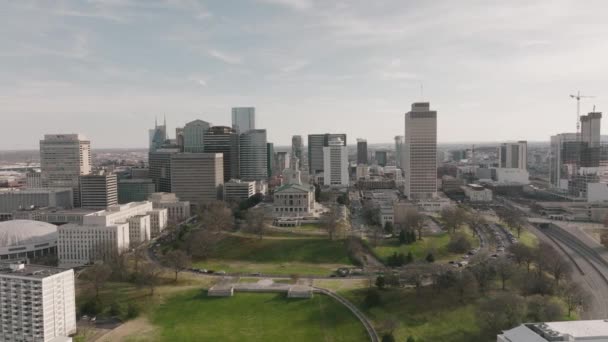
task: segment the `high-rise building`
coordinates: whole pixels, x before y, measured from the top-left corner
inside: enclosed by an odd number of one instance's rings
[[[291,156],[297,158],[302,164],[303,160],[303,150],[304,148],[303,143],[303,139],[301,135],[294,135],[292,138],[292,147]]]
[[[171,184],[172,192],[176,194],[182,200],[189,201],[192,206],[199,206],[201,202],[217,200],[220,195],[224,177],[223,164],[223,155],[220,153],[179,153],[171,156]]]
[[[498,159],[500,168],[508,168],[527,169],[527,141],[519,141],[512,143],[504,143],[499,146],[498,151]]]
[[[255,129],[255,107],[237,107],[232,109],[232,127],[237,133],[241,134]]]
[[[278,175],[282,174],[282,172],[286,169],[290,168],[290,164],[291,158],[290,154],[291,153],[282,151],[276,153],[275,170],[275,174]]]
[[[566,189],[568,188],[568,180],[576,174],[580,160],[581,145],[579,139],[579,134],[575,133],[562,133],[550,137],[551,144],[550,165],[550,179],[553,186],[557,188]]]
[[[0,265],[0,301],[2,305],[2,326],[0,330],[0,341],[68,341],[69,336],[77,332],[76,319],[75,281],[74,270],[34,265],[27,265],[23,262],[11,261]]]
[[[183,152],[204,153],[204,139],[205,133],[210,129],[210,124],[207,122],[198,119],[193,121],[186,124],[183,129]]]
[[[149,152],[155,151],[163,146],[167,140],[166,117],[163,125],[159,125],[155,119],[155,128],[149,130]]]
[[[87,209],[104,209],[112,205],[118,204],[118,196],[117,175],[112,173],[102,174],[96,174],[84,175],[80,177],[81,207]]]
[[[328,142],[328,146],[323,148],[324,156],[324,185],[335,187],[344,187],[349,185],[348,162],[348,150],[344,143],[340,137],[332,137]]]
[[[171,148],[164,148],[149,152],[149,175],[155,184],[157,192],[171,192],[171,156],[179,152],[179,149]]]
[[[120,179],[118,182],[118,204],[125,204],[131,202],[138,202],[147,200],[150,195],[156,192],[156,188],[153,180],[149,178],[138,178],[134,179]]]
[[[378,165],[383,167],[387,165],[388,161],[388,152],[383,150],[380,150],[375,152],[375,159]]]
[[[240,179],[248,181],[258,181],[268,179],[268,159],[267,155],[268,151],[266,130],[252,130],[240,135]]]
[[[184,128],[182,127],[177,127],[176,130],[176,138],[175,140],[176,144],[180,150],[181,151],[183,152],[184,148]]]
[[[73,192],[74,206],[80,207],[79,176],[90,174],[92,165],[90,147],[90,141],[82,135],[78,134],[72,134],[60,135],[48,134],[40,142],[41,176],[43,186],[53,188],[72,188]]]
[[[41,173],[40,172],[32,171],[33,172],[28,172],[26,175],[26,188],[34,189],[35,188],[42,188],[43,186],[42,182]]]
[[[403,159],[404,145],[405,137],[403,136],[395,136],[395,154],[396,164],[398,168],[402,168],[403,166]]]
[[[256,190],[256,186],[255,181],[249,181],[249,182],[238,180],[232,180],[224,184],[224,200],[228,202],[233,201],[238,203],[249,198],[255,194]]]
[[[368,164],[368,151],[367,140],[363,139],[357,139],[357,164]]]
[[[599,147],[601,138],[601,133],[600,133],[602,113],[600,112],[591,112],[586,115],[582,115],[580,118],[581,124],[581,138],[582,142],[586,143],[588,147]]]
[[[324,157],[323,148],[328,146],[328,143],[330,139],[335,137],[340,138],[343,142],[344,146],[347,146],[347,138],[346,134],[328,134],[316,134],[308,135],[308,161],[309,173],[312,179],[316,174],[323,173]]]
[[[430,199],[436,196],[437,188],[437,111],[430,111],[430,105],[428,102],[412,103],[411,111],[405,114],[405,140],[404,149],[405,195],[411,199]]]
[[[224,171],[224,183],[232,179],[239,179],[239,136],[232,128],[224,126],[213,126],[205,134],[205,138],[204,153],[223,153]]]
[[[274,159],[275,161],[274,144],[272,143],[267,143],[267,171],[268,177],[272,177],[274,174]]]

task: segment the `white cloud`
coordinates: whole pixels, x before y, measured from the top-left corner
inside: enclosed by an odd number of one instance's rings
[[[309,9],[313,7],[313,2],[310,0],[257,0],[260,2],[270,4],[277,5],[289,8],[295,10],[305,10]]]
[[[208,55],[228,64],[241,64],[242,62],[241,58],[215,49],[212,49],[208,51]]]
[[[280,69],[282,73],[287,73],[294,72],[300,70],[304,68],[310,64],[311,63],[305,60],[296,60],[284,66]]]

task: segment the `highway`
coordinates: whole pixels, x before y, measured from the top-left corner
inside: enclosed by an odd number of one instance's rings
[[[608,262],[599,255],[598,252],[583,242],[577,237],[555,225],[551,225],[551,228],[539,229],[531,226],[527,228],[543,241],[553,245],[573,263],[574,267],[572,278],[585,288],[591,297],[589,305],[582,313],[582,319],[608,319]]]

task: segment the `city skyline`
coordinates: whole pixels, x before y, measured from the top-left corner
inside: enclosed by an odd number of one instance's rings
[[[371,144],[387,142],[400,133],[399,127],[411,102],[430,101],[442,115],[438,128],[439,142],[503,141],[508,140],[548,141],[554,132],[576,132],[576,104],[569,96],[580,89],[584,94],[598,96],[581,103],[581,114],[587,114],[595,104],[599,112],[606,108],[608,97],[601,93],[608,65],[604,40],[607,30],[602,23],[606,5],[599,2],[581,6],[571,1],[540,1],[522,4],[505,3],[460,5],[448,2],[323,3],[310,0],[254,0],[228,4],[191,1],[107,1],[87,2],[65,1],[52,7],[36,1],[4,4],[1,16],[9,38],[0,57],[3,129],[0,138],[1,149],[35,149],[35,139],[22,139],[24,131],[37,137],[47,133],[85,133],[97,148],[146,147],[146,133],[156,117],[167,115],[169,132],[197,118],[217,125],[230,126],[230,108],[241,106],[255,106],[258,126],[268,130],[268,141],[287,147],[293,134],[306,135],[325,131],[327,117],[341,123],[341,130],[349,136],[366,138]]]

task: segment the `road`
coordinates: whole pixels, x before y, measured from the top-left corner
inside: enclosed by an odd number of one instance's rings
[[[573,235],[554,225],[550,228],[544,229],[538,229],[532,226],[527,228],[542,241],[557,247],[557,250],[570,260],[574,266],[575,272],[573,279],[586,289],[592,298],[590,305],[582,314],[582,319],[604,319],[608,318],[608,283],[608,263],[592,248]]]

